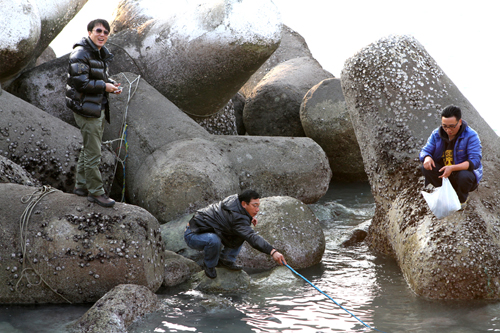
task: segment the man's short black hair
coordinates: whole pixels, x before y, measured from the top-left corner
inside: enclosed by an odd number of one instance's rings
[[[260,195],[255,191],[250,189],[247,189],[237,196],[240,202],[245,202],[248,204],[253,199],[260,199]]]
[[[110,31],[110,26],[108,22],[106,20],[102,19],[95,19],[88,23],[87,27],[87,31],[91,32],[92,30],[93,32],[94,27],[98,25],[102,25],[106,30]]]
[[[445,107],[441,113],[441,117],[448,118],[455,117],[457,121],[461,119],[461,110],[459,107],[452,105],[448,105],[450,106]]]

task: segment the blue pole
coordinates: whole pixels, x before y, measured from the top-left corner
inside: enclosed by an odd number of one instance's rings
[[[375,330],[379,332],[384,333],[386,332],[384,332],[372,327],[365,323],[357,317],[352,313],[343,307],[339,304],[331,297],[321,290],[308,280],[300,274],[287,264],[284,265],[288,268],[292,271],[292,272],[300,277],[305,281],[308,283],[318,291],[334,302],[334,303],[353,317],[365,326],[370,329]]]

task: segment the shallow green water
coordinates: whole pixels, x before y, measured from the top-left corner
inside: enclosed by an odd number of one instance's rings
[[[398,267],[393,259],[373,253],[363,244],[348,248],[339,247],[344,235],[350,228],[371,218],[374,210],[373,200],[368,183],[332,185],[327,195],[312,208],[321,219],[327,241],[327,248],[321,264],[298,272],[367,324],[383,332],[447,333],[500,331],[500,303],[480,301],[431,301],[415,296],[406,284]],[[230,296],[214,295],[204,295],[196,291],[167,290],[160,296],[169,307],[169,311],[151,315],[136,324],[129,332],[215,332],[228,333],[261,332],[377,332],[366,327],[304,281],[297,278],[290,281],[288,272],[281,271],[273,277],[287,276],[281,283],[263,280],[247,294]],[[0,332],[64,332],[64,325],[81,316],[89,306],[1,306],[0,311]],[[252,275],[257,281],[258,275]]]

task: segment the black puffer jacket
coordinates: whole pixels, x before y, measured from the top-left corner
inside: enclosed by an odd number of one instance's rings
[[[240,246],[246,241],[254,248],[264,253],[270,254],[273,248],[265,239],[255,233],[251,226],[251,217],[242,206],[237,195],[231,195],[220,202],[212,204],[207,207],[197,211],[189,223],[190,229],[195,233],[202,233],[211,232],[217,234],[221,239],[223,245],[229,248],[236,248]]]
[[[109,123],[109,107],[107,101],[109,94],[105,91],[107,83],[116,83],[108,78],[107,67],[114,56],[104,46],[99,50],[89,37],[85,37],[73,46],[73,51],[70,56],[66,92],[66,105],[74,112],[82,116],[95,118],[100,117],[103,106],[106,111],[106,119]]]

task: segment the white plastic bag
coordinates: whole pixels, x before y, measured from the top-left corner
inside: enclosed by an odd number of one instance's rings
[[[459,210],[461,206],[459,199],[448,178],[443,178],[442,186],[437,188],[434,192],[428,193],[423,191],[421,192],[429,207],[436,217],[436,218],[441,219]]]

